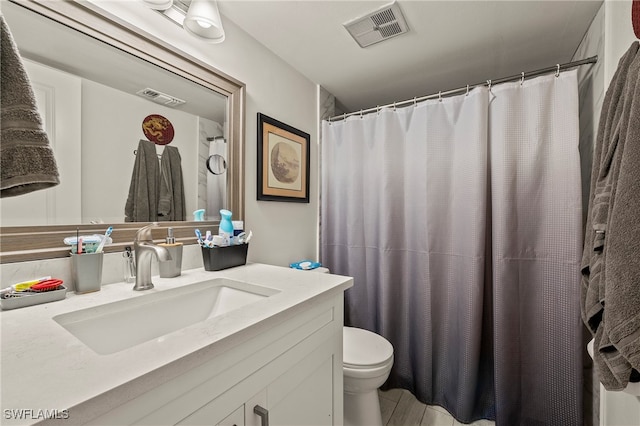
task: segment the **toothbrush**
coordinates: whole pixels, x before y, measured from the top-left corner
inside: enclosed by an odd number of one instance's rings
[[[198,241],[198,242],[202,247],[203,245],[202,235],[199,229],[195,229],[195,233],[197,237]]]
[[[4,295],[4,294],[12,292],[21,292],[26,290],[37,284],[47,280],[51,279],[51,276],[46,276],[37,279],[16,283],[11,286],[4,289],[0,290],[0,294]]]
[[[106,231],[100,243],[95,252],[95,253],[99,253],[102,251],[108,237],[111,235],[113,228],[112,226],[109,226]]]

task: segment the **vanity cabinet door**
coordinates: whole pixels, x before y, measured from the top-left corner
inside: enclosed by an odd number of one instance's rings
[[[184,426],[191,425],[205,425],[216,424],[216,426],[263,426],[262,418],[254,413],[254,407],[258,406],[263,407],[267,407],[267,402],[266,389],[263,389],[252,397],[247,400],[234,411],[222,420],[216,423],[218,417],[225,407],[231,405],[229,402],[237,399],[238,391],[242,392],[246,394],[247,388],[241,385],[236,389],[232,389],[199,409],[179,422],[179,424]]]
[[[262,418],[254,413],[254,407],[258,406],[261,407],[266,407],[266,390],[262,390],[257,394],[256,394],[219,423],[215,426],[262,426]],[[206,410],[202,410],[197,414],[189,418],[189,421],[202,421],[205,425],[207,418],[202,416],[207,414]]]
[[[215,426],[245,426],[245,409],[244,405],[237,409],[227,417]]]
[[[334,373],[341,360],[336,360],[335,344],[330,343],[336,338],[308,345],[309,341],[299,345],[288,351],[261,369],[180,421],[180,425],[192,425],[217,424],[227,426],[235,424],[249,426],[265,426],[264,418],[254,413],[255,406],[264,407],[268,413],[269,426],[301,426],[342,425],[342,412],[335,402],[335,391],[342,392],[341,368],[337,377]],[[238,409],[229,415],[227,409],[239,405],[244,406],[244,423],[235,423],[241,418]],[[250,395],[261,387],[261,391],[246,400],[246,395]],[[226,415],[223,421],[218,419]]]
[[[270,424],[274,426],[289,425],[293,426],[314,425],[325,425],[342,424],[342,420],[334,422],[333,354],[327,351],[319,350],[311,354],[279,377],[267,387],[267,395]]]

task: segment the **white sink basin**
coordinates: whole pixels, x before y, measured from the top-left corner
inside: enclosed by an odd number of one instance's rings
[[[98,354],[104,355],[111,354],[160,337],[170,333],[247,305],[275,294],[277,290],[223,278],[218,278],[173,289],[151,293],[137,297],[55,316],[54,320]]]

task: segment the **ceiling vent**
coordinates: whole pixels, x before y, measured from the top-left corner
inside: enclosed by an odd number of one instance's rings
[[[357,18],[343,25],[356,41],[363,48],[407,32],[408,26],[399,6],[396,1],[379,9],[365,16]]]
[[[154,102],[169,107],[176,107],[187,102],[169,95],[150,88],[146,88],[136,92],[136,94]]]

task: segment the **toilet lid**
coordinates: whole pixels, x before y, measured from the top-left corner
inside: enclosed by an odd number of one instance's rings
[[[393,346],[384,337],[364,329],[349,327],[343,327],[343,364],[350,368],[370,368],[385,365],[393,355]]]

